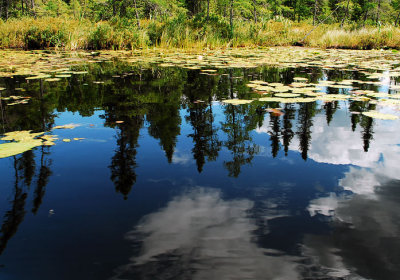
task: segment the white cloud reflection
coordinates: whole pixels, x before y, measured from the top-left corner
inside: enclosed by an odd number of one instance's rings
[[[323,197],[312,200],[307,210],[309,211],[310,215],[310,216],[314,216],[317,214],[321,214],[327,216],[332,216],[337,208],[338,206],[338,200],[339,200],[336,194],[334,193],[330,193],[328,197]]]
[[[334,234],[322,236],[309,235],[304,238],[304,252],[309,255],[322,266],[336,269],[340,272],[348,271],[350,273],[356,271],[363,275],[366,279],[397,279],[400,274],[400,257],[398,253],[400,249],[400,181],[392,180],[382,184],[375,191],[375,198],[369,195],[357,194],[349,196],[338,196],[330,193],[329,197],[319,198],[311,201],[308,210],[313,217],[316,213],[332,217]]]
[[[400,161],[400,128],[399,121],[388,121],[374,120],[373,135],[368,152],[364,152],[362,134],[358,128],[354,133],[351,129],[350,116],[348,111],[344,110],[338,110],[328,127],[326,123],[326,118],[324,114],[319,114],[314,117],[311,136],[312,138],[310,147],[308,153],[308,158],[320,163],[324,163],[338,165],[353,165],[345,175],[338,183],[345,189],[357,194],[374,196],[374,190],[389,179],[400,179],[400,169],[398,165]],[[300,146],[298,138],[294,137],[290,145],[290,150],[298,151]],[[256,131],[259,133],[267,133],[269,124],[266,121],[263,126]],[[393,110],[389,108],[378,109],[387,113],[393,113]],[[342,103],[343,107],[348,106]]]
[[[131,258],[130,263],[120,268],[118,274],[114,279],[127,279],[136,273],[140,273],[140,279],[171,279],[167,276],[176,273],[175,279],[283,279],[287,280],[299,279],[295,263],[285,256],[276,251],[260,248],[255,242],[254,232],[257,228],[255,222],[248,217],[248,212],[253,206],[253,202],[245,199],[227,201],[222,199],[219,191],[201,188],[197,188],[170,201],[166,207],[155,213],[149,215],[142,221],[138,227],[127,235],[127,239],[133,242],[137,241],[138,236],[145,236],[141,241],[141,251],[139,255]],[[162,266],[163,260],[168,260],[168,266]]]
[[[182,165],[189,165],[193,163],[194,163],[194,161],[190,152],[184,153],[176,149],[176,150],[173,155],[172,159],[172,163]]]

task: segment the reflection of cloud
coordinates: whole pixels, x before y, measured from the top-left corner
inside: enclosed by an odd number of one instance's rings
[[[372,167],[371,165],[376,162],[381,158],[381,154],[390,155],[395,150],[400,156],[400,147],[395,147],[400,141],[400,131],[396,121],[382,121],[376,120],[374,128],[374,138],[371,142],[371,147],[368,153],[364,152],[362,139],[359,131],[352,132],[349,113],[344,110],[338,110],[328,127],[326,123],[326,116],[322,114],[315,116],[313,120],[312,133],[312,140],[310,149],[308,154],[309,158],[321,163],[338,164],[350,164],[365,167]],[[270,130],[268,122],[264,122],[263,126],[257,129],[256,132],[261,133],[266,133]],[[299,150],[299,141],[296,136],[292,141],[290,146],[291,150]]]
[[[340,182],[342,187],[355,193],[373,195],[375,187],[379,186],[388,179],[400,179],[400,174],[398,166],[398,162],[400,162],[400,132],[397,121],[388,121],[374,120],[374,137],[371,141],[369,151],[364,153],[362,136],[360,130],[352,131],[350,125],[350,117],[345,110],[338,110],[329,125],[326,124],[326,116],[322,114],[315,116],[313,120],[311,147],[308,152],[308,157],[316,162],[332,164],[354,165],[361,168],[351,167]],[[290,150],[299,150],[299,140],[295,136],[290,146]],[[257,130],[258,133],[267,133],[269,129],[267,122],[262,127]],[[388,107],[381,110],[387,113],[393,113]]]
[[[323,197],[315,199],[311,201],[310,200],[310,204],[307,209],[309,212],[311,216],[315,216],[317,214],[321,214],[327,216],[331,216],[333,215],[335,210],[338,206],[338,198],[335,193],[329,193],[331,194],[327,197]]]
[[[321,114],[317,115],[314,119],[314,124],[312,128],[312,137],[311,146],[308,154],[309,158],[320,163],[339,164],[350,164],[360,166],[367,167],[372,163],[379,160],[380,156],[380,152],[375,149],[371,149],[368,153],[363,152],[362,144],[363,145],[360,133],[351,131],[350,124],[343,124],[343,119],[350,119],[344,110],[338,110],[328,127],[326,123],[326,117]],[[299,150],[299,143],[296,137],[289,147],[293,150]],[[373,143],[378,140],[375,139]]]
[[[339,185],[343,187],[346,190],[348,190],[356,194],[366,195],[371,197],[371,198],[375,196],[375,188],[380,186],[381,184],[378,179],[377,174],[368,169],[362,168],[358,168],[350,167],[349,171],[345,173],[345,177],[339,180]]]
[[[306,235],[304,238],[303,254],[310,257],[312,265],[314,266],[310,279],[323,279],[327,276],[329,276],[329,279],[351,279],[358,280],[365,279],[353,274],[347,267],[345,263],[343,262],[343,258],[338,255],[338,249],[334,248],[334,246],[327,241],[325,236],[310,235]]]
[[[141,253],[131,259],[131,263],[121,268],[116,279],[128,279],[134,277],[141,279],[283,279],[287,280],[299,278],[295,269],[295,263],[289,261],[288,257],[280,256],[278,252],[260,248],[253,242],[254,236],[253,232],[257,229],[255,222],[248,217],[247,213],[253,206],[252,202],[244,199],[240,200],[226,201],[222,199],[218,191],[199,188],[174,199],[163,209],[158,212],[148,215],[138,227],[127,235],[128,240],[138,242],[138,236],[145,236],[141,241]]]
[[[317,116],[314,120],[312,143],[308,154],[310,158],[318,162],[333,164],[345,164],[352,165],[337,184],[347,191],[351,191],[354,195],[338,195],[331,193],[326,197],[322,197],[312,200],[307,208],[311,216],[318,214],[330,217],[333,232],[331,235],[321,236],[310,235],[305,237],[304,244],[305,255],[314,257],[314,263],[337,272],[339,276],[347,273],[355,279],[383,279],[399,279],[400,275],[400,216],[400,191],[399,186],[400,174],[398,166],[400,159],[400,132],[396,122],[374,120],[374,138],[371,142],[369,151],[365,153],[362,148],[363,144],[360,131],[353,132],[344,127],[343,118],[344,111],[338,111],[339,116],[335,116],[330,125],[326,126],[324,116]],[[298,143],[292,142],[291,149],[298,149]],[[356,271],[360,276],[354,276]]]
[[[191,164],[193,162],[192,157],[190,153],[186,154],[183,153],[177,150],[173,153],[172,163],[176,164],[185,165]]]
[[[345,266],[350,271],[356,271],[360,275],[368,279],[400,279],[400,273],[400,224],[400,181],[387,181],[381,184],[379,188],[375,189],[375,197],[357,194],[350,197],[339,197],[333,194],[328,197],[313,200],[308,208],[311,215],[321,207],[326,211],[318,212],[324,215],[332,216],[335,221],[332,225],[334,234],[323,236],[307,236],[304,242],[306,255],[314,256],[316,262],[325,267],[338,268],[341,272]]]
[[[338,183],[344,188],[358,194],[373,194],[375,187],[379,186],[384,178],[400,179],[400,174],[398,166],[400,159],[400,146],[396,145],[400,142],[400,131],[394,122],[376,121],[374,128],[374,140],[372,140],[370,149],[367,153],[362,150],[362,140],[359,132],[353,132],[343,126],[342,116],[338,116],[337,121],[333,120],[329,126],[324,125],[325,119],[321,116],[316,118],[315,127],[317,127],[312,135],[312,145],[309,153],[309,157],[318,162],[337,164],[351,164],[362,168],[350,168],[343,179]],[[340,111],[336,114],[344,114],[344,111]]]

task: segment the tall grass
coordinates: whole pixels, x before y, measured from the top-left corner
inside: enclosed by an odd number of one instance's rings
[[[350,27],[340,28],[337,24],[319,26],[303,40],[307,33],[313,29],[312,25],[306,22],[299,23],[288,20],[260,22],[256,24],[252,22],[236,21],[232,32],[228,21],[224,18],[211,16],[207,22],[202,16],[188,19],[184,16],[178,16],[161,22],[148,20],[142,20],[140,30],[136,25],[135,21],[117,19],[95,23],[84,19],[61,18],[47,17],[35,19],[31,18],[11,19],[6,22],[0,21],[0,48],[38,49],[53,48],[70,50],[83,49],[131,49],[151,47],[170,48],[207,48],[289,46],[300,42],[306,46],[326,48],[342,48],[361,49],[384,48],[400,48],[400,29],[392,26],[355,28]]]
[[[319,31],[307,38],[307,44],[311,46],[326,48],[337,48],[360,49],[392,48],[396,49],[400,48],[400,29],[392,26],[387,26],[382,28],[369,27],[353,30],[344,30],[337,27],[325,27],[325,32]]]

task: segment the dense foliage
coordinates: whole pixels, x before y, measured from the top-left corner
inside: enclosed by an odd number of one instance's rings
[[[226,24],[231,24],[233,20],[253,21],[255,22],[273,19],[278,20],[289,19],[298,21],[305,20],[312,20],[314,24],[323,20],[343,23],[347,21],[362,24],[398,23],[400,14],[400,0],[375,0],[371,1],[359,0],[20,0],[0,0],[0,14],[2,19],[6,19],[24,16],[71,16],[77,18],[87,18],[93,21],[122,19],[123,24],[134,20],[139,27],[141,19],[146,19],[160,21],[165,21],[175,17],[179,19],[193,18],[193,24],[203,24],[205,20],[221,25]]]

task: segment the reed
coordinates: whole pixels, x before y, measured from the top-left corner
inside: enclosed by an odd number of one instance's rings
[[[232,32],[228,21],[220,17],[212,17],[207,21],[203,18],[197,18],[189,19],[183,16],[178,16],[161,22],[152,20],[141,20],[140,28],[137,28],[136,22],[117,19],[110,21],[91,22],[85,19],[45,17],[35,19],[28,17],[17,19],[12,19],[5,22],[0,21],[0,48],[37,49],[55,48],[68,50],[85,49],[112,49],[116,50],[154,47],[191,49],[196,48],[256,47],[283,46],[295,45],[301,42],[308,47],[364,49],[389,48],[400,49],[400,28],[388,25],[379,28],[370,26],[359,28],[348,26],[342,28],[337,24],[323,25],[319,26],[303,41],[304,37],[314,28],[309,22],[295,22],[285,19],[277,21],[263,21],[256,24],[246,21],[236,21]]]

